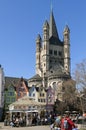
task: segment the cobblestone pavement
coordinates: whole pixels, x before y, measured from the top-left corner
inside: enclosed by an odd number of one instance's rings
[[[49,125],[45,126],[37,126],[25,127],[16,127],[4,126],[4,123],[0,122],[0,130],[13,130],[11,129],[16,130],[50,130],[50,126]]]

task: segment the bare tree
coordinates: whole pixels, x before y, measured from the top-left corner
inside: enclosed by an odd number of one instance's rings
[[[77,98],[76,95],[76,84],[75,86],[76,82],[73,80],[71,79],[65,82],[63,82],[63,87],[62,85],[63,93],[63,100],[65,103],[67,107],[67,110],[68,108],[69,110],[68,106],[69,107],[71,108],[69,109],[75,109],[76,105],[75,106]]]
[[[82,62],[77,64],[76,65],[76,66],[74,74],[74,78],[76,82],[77,89],[78,93],[78,97],[80,98],[81,102],[82,105],[84,110],[86,110],[86,59],[82,60]],[[83,95],[83,96],[82,97],[82,95]]]
[[[78,110],[79,107],[77,106],[78,104],[77,96],[76,91],[76,82],[74,80],[70,79],[68,80],[63,82],[62,89],[62,98],[63,96],[62,101],[59,102],[58,99],[55,105],[55,109],[61,113],[64,113],[66,111],[74,111]]]
[[[84,59],[81,63],[77,64],[76,65],[75,71],[74,74],[74,78],[76,82],[77,86],[78,89],[83,90],[83,87],[85,90],[86,86],[86,59]]]

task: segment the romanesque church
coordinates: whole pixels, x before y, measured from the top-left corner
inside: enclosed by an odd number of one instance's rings
[[[43,35],[42,37],[39,33],[36,39],[36,73],[33,77],[28,80],[28,85],[29,87],[36,86],[40,88],[41,87],[47,89],[50,87],[55,90],[55,95],[57,96],[58,93],[59,100],[61,98],[62,84],[65,81],[69,79],[71,79],[70,64],[70,30],[67,24],[63,31],[63,41],[60,40],[57,27],[56,26],[56,22],[54,16],[53,11],[51,11],[50,15],[50,19],[48,22],[47,19],[44,23],[43,28]],[[55,98],[57,98],[56,96]]]

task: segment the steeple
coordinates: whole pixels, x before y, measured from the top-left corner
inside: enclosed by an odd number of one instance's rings
[[[49,33],[49,37],[53,37],[52,36],[57,38],[58,40],[59,38],[57,30],[55,21],[52,9],[51,11],[50,18],[49,28],[50,26],[49,30],[50,28]]]

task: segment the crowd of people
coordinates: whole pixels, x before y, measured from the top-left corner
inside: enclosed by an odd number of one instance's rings
[[[77,130],[77,126],[75,125],[77,120],[78,116],[72,116],[68,114],[66,114],[62,116],[57,114],[58,115],[50,114],[46,115],[42,117],[38,114],[37,113],[33,114],[31,117],[31,115],[20,117],[22,116],[17,116],[13,115],[11,121],[10,119],[9,125],[12,127],[21,127],[26,126],[41,125],[50,125],[50,129],[53,130]]]

